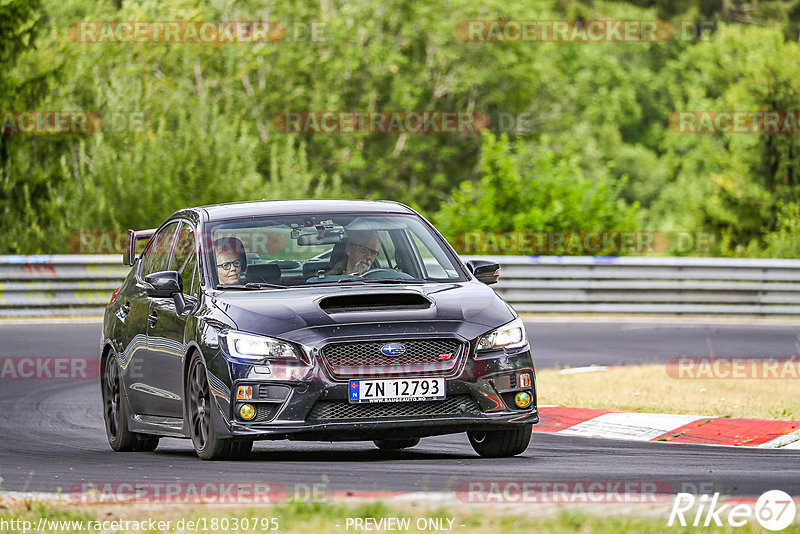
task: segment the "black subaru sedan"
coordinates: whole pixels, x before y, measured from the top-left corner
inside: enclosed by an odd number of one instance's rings
[[[133,267],[105,310],[101,360],[104,417],[109,443],[115,451],[153,451],[162,437],[190,438],[198,455],[205,460],[246,458],[255,440],[273,439],[341,441],[369,440],[382,450],[414,447],[422,437],[465,432],[477,454],[489,457],[514,456],[527,449],[533,424],[538,422],[534,366],[524,325],[512,308],[488,286],[497,281],[500,265],[485,260],[464,262],[430,223],[409,207],[393,202],[305,200],[248,202],[191,208],[175,212],[156,230],[130,231],[123,262]]]

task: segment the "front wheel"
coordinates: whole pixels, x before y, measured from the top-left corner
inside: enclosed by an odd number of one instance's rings
[[[520,454],[526,450],[530,442],[532,431],[532,425],[523,425],[518,428],[504,430],[484,431],[470,431],[466,433],[473,448],[480,456],[493,458],[514,456]]]
[[[205,460],[245,459],[249,456],[253,444],[252,440],[221,439],[216,435],[212,411],[212,399],[206,373],[206,368],[200,355],[195,353],[191,361],[187,378],[187,411],[189,419],[190,433],[195,450],[199,457]]]
[[[128,427],[128,418],[125,401],[122,390],[122,383],[120,379],[119,366],[113,351],[110,351],[103,362],[102,390],[103,412],[108,441],[113,450],[118,452],[133,451],[153,451],[158,447],[159,437],[145,434],[131,432]]]

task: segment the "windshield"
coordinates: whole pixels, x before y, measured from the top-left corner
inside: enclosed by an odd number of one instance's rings
[[[415,215],[335,214],[316,215],[307,214],[222,221],[209,224],[206,249],[216,287],[245,286],[252,288],[279,286],[305,286],[316,284],[420,283],[427,281],[464,281],[463,275],[438,237]]]

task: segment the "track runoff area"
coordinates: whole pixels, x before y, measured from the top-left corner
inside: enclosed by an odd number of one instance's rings
[[[258,443],[249,462],[203,462],[195,458],[185,441],[167,440],[154,452],[111,456],[97,412],[99,398],[94,351],[98,324],[93,322],[29,324],[11,321],[0,324],[5,355],[2,359],[0,434],[0,489],[5,510],[0,513],[0,530],[34,531],[49,514],[33,514],[24,503],[34,499],[62,514],[88,514],[73,531],[96,526],[136,532],[137,527],[160,531],[244,528],[291,531],[314,529],[302,516],[303,505],[317,510],[314,520],[340,532],[394,531],[479,532],[495,529],[504,516],[514,515],[531,528],[544,528],[542,516],[558,524],[566,511],[601,529],[620,521],[666,530],[685,525],[712,529],[745,526],[767,529],[792,528],[800,486],[800,426],[792,419],[719,417],[714,414],[638,413],[634,411],[545,405],[528,451],[513,459],[476,459],[467,442],[454,435],[427,439],[412,449],[387,453],[361,443]],[[536,347],[538,369],[599,376],[635,362],[644,345],[667,347],[676,338],[674,353],[665,348],[654,357],[665,365],[665,379],[707,379],[715,373],[722,379],[773,381],[778,394],[791,373],[791,356],[781,360],[797,339],[796,325],[759,325],[575,321],[561,322],[530,318],[525,321]],[[733,344],[752,361],[758,347],[773,359],[741,365],[723,339],[753,339]],[[40,421],[33,432],[20,426],[21,420]],[[599,330],[616,339],[598,347]],[[89,525],[89,519],[130,523]],[[567,368],[568,360],[591,365]],[[29,342],[33,335],[41,341],[37,349]],[[709,342],[717,356],[707,356]],[[243,511],[254,514],[247,523]]]

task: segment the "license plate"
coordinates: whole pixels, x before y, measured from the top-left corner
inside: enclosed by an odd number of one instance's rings
[[[434,378],[428,379],[419,378],[413,379],[363,380],[351,380],[349,386],[349,403],[397,402],[420,401],[441,400],[445,399],[445,380],[441,378]]]

